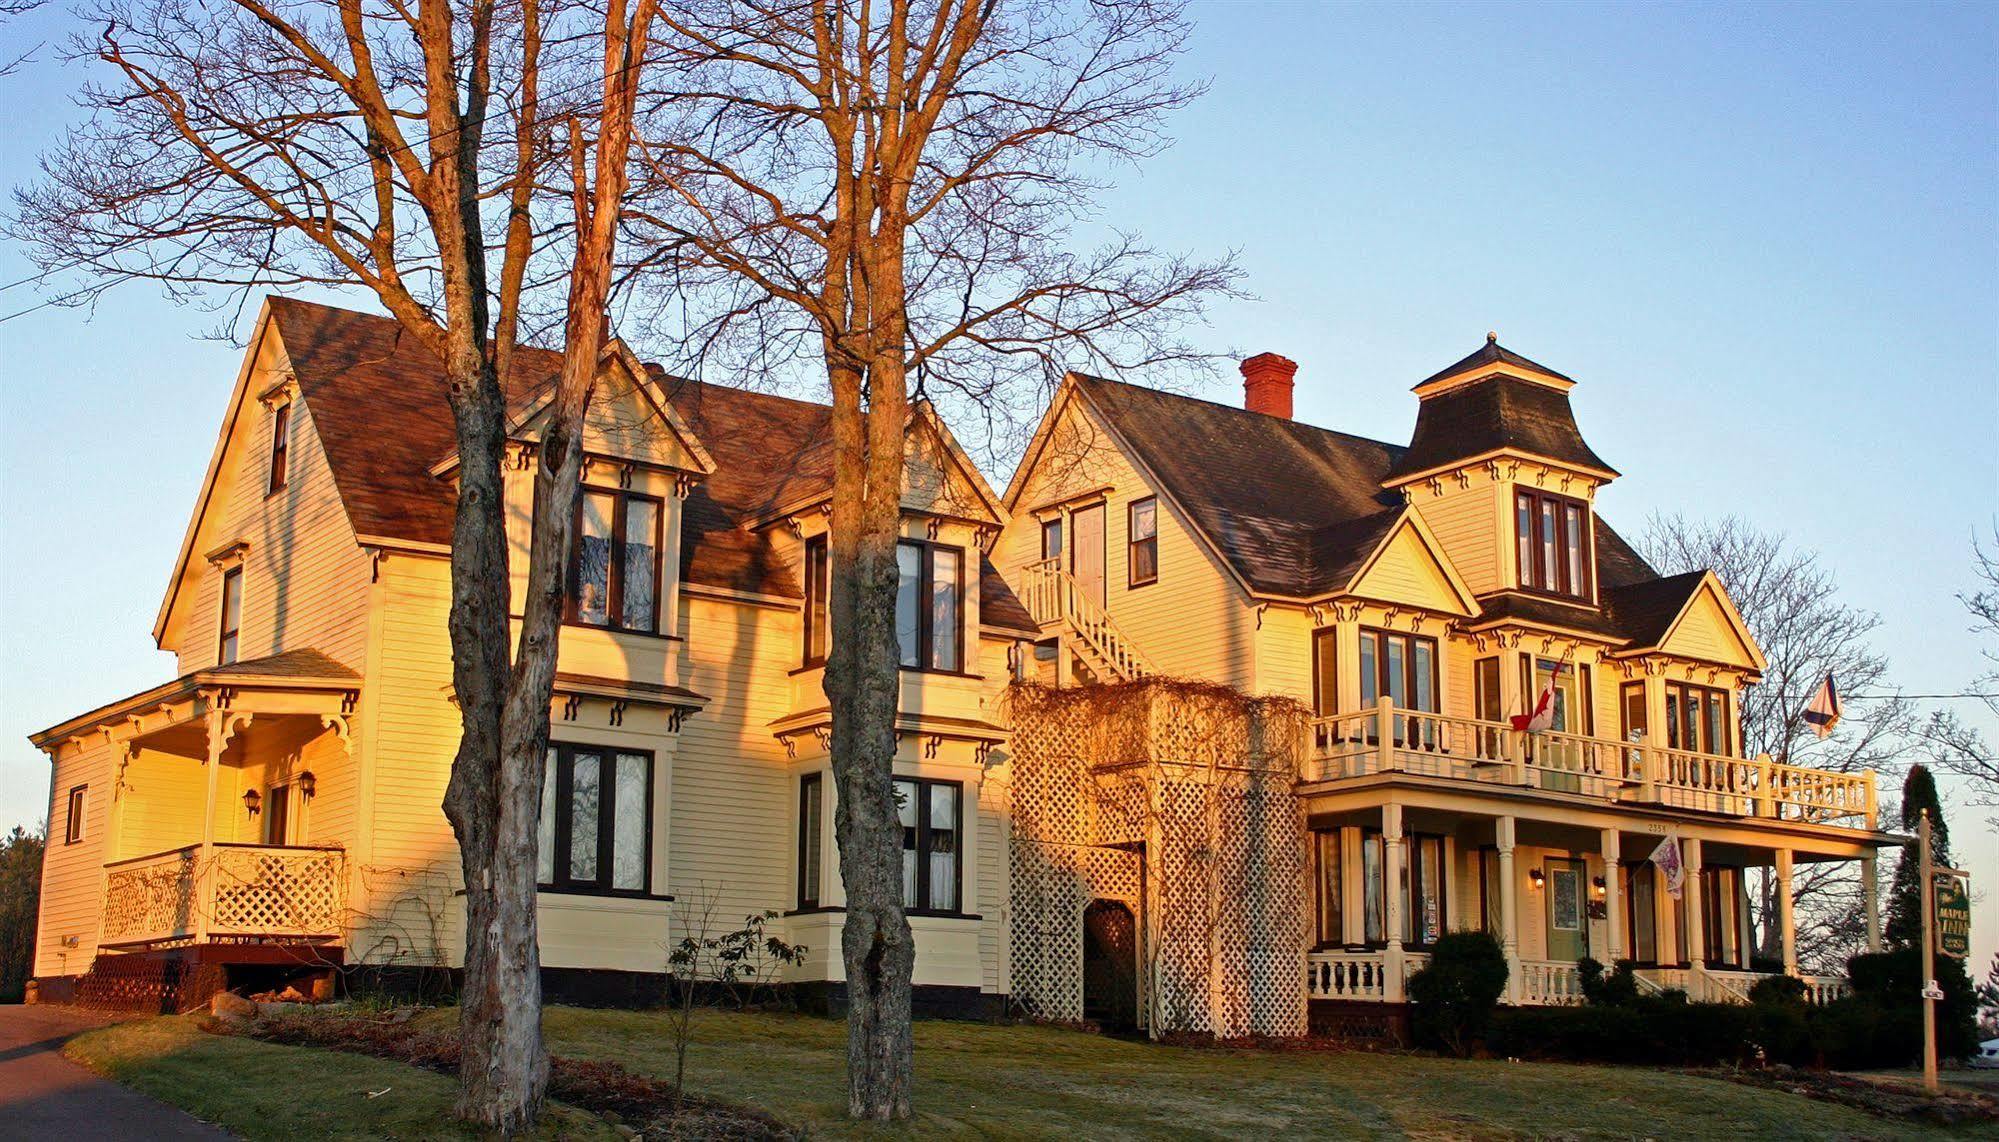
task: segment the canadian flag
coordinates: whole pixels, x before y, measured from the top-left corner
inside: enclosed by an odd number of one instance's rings
[[[1527,714],[1511,716],[1510,721],[1513,729],[1519,732],[1538,733],[1550,729],[1554,716],[1554,702],[1556,685],[1569,662],[1570,655],[1566,654],[1550,673],[1549,679],[1539,694],[1531,711]]]

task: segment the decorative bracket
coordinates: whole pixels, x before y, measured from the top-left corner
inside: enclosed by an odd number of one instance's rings
[[[329,714],[321,715],[321,721],[324,728],[332,730],[339,741],[351,752],[352,746],[350,719],[345,712],[335,715]]]

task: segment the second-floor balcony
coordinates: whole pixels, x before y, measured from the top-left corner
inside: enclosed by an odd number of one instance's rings
[[[1524,733],[1504,723],[1398,708],[1385,701],[1370,709],[1314,719],[1304,783],[1332,782],[1378,774],[1407,773],[1573,795],[1610,802],[1634,802],[1717,814],[1875,829],[1878,814],[1873,772],[1846,773],[1785,764],[1765,756],[1746,758],[1707,754],[1638,741],[1619,741],[1559,731]]]

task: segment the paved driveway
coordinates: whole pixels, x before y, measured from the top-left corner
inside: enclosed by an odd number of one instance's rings
[[[61,1056],[60,1047],[66,1039],[106,1021],[105,1017],[63,1006],[0,1006],[0,1139],[115,1140],[222,1140],[232,1136],[177,1109],[99,1077]]]

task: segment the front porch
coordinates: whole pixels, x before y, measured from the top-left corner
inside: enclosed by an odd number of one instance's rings
[[[178,950],[209,963],[338,962],[351,874],[345,851],[356,813],[359,782],[349,744],[360,683],[356,674],[316,651],[296,652],[204,670],[74,719],[42,736],[109,754],[109,798],[99,834],[76,833],[94,847],[100,872],[94,946],[74,945],[102,974],[106,958]],[[79,802],[91,795],[80,787],[67,793]]]
[[[1502,1002],[1515,1005],[1571,1005],[1585,1002],[1578,960],[1630,961],[1642,992],[1678,989],[1697,1002],[1745,1003],[1756,980],[1779,971],[1801,979],[1810,1002],[1824,1004],[1846,993],[1846,981],[1800,970],[1790,888],[1798,863],[1856,861],[1870,901],[1865,918],[1869,947],[1878,951],[1881,928],[1875,900],[1876,846],[1893,841],[1878,834],[1805,823],[1731,822],[1649,808],[1609,809],[1569,790],[1467,790],[1455,779],[1390,775],[1302,785],[1310,837],[1311,933],[1305,964],[1308,997],[1314,1001],[1401,1003],[1410,978],[1428,963],[1428,947],[1447,930],[1491,931],[1505,951],[1510,974]],[[1762,962],[1748,898],[1751,869],[1765,869],[1775,882],[1774,959]],[[1667,835],[1678,836],[1686,872],[1677,900],[1649,856]]]

